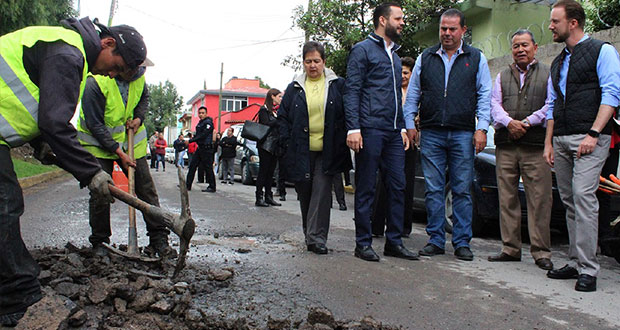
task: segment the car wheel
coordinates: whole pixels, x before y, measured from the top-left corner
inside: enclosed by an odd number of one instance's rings
[[[249,170],[249,166],[248,166],[247,162],[243,162],[241,166],[241,178],[242,184],[247,185],[252,185],[253,182],[251,174]]]

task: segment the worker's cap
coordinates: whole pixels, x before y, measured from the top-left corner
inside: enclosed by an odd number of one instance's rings
[[[142,35],[133,27],[126,25],[121,25],[108,27],[95,20],[94,23],[100,28],[103,33],[111,35],[116,41],[117,49],[120,54],[129,68],[130,69],[135,69],[147,61],[152,65],[152,62],[146,59],[147,51]]]

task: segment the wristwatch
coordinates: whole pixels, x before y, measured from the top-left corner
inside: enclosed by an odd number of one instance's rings
[[[590,136],[594,138],[598,138],[600,136],[600,132],[597,131],[593,129],[591,129],[586,133]]]

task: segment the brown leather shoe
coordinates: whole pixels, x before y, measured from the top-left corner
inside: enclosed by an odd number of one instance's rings
[[[494,256],[490,256],[488,257],[488,261],[493,262],[510,262],[521,261],[521,257],[515,257],[507,254],[503,252],[502,252],[499,254]]]
[[[540,258],[536,260],[535,263],[538,267],[544,270],[552,270],[553,268],[553,264],[549,258]]]

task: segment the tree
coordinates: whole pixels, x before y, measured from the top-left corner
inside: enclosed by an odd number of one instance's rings
[[[372,22],[372,12],[377,5],[386,1],[380,0],[309,0],[309,7],[306,11],[301,5],[294,10],[294,24],[305,32],[308,39],[320,42],[325,45],[327,66],[334,70],[339,76],[345,76],[346,70],[346,60],[349,52],[353,45],[367,37],[374,29]],[[406,36],[412,36],[416,31],[434,18],[439,16],[443,10],[457,2],[457,0],[399,0],[405,14],[405,26],[402,39],[397,42],[402,46],[398,52],[400,56],[407,56],[416,57],[421,50],[419,44]],[[298,71],[301,67],[300,55],[290,55],[284,59],[283,64],[292,67]]]
[[[178,95],[176,86],[167,80],[162,85],[161,81],[158,85],[148,84],[149,94],[149,106],[148,113],[145,120],[145,124],[149,135],[151,135],[155,130],[162,131],[164,127],[171,126],[176,124],[177,116],[180,112],[183,104],[183,98]]]
[[[259,80],[259,85],[261,88],[270,89],[272,88],[266,83],[258,76],[254,76],[256,77],[254,78]]]
[[[586,12],[587,20],[586,29],[590,32],[594,32],[611,28],[615,26],[620,26],[620,0],[590,0],[582,3]]]
[[[0,2],[0,36],[27,26],[37,25],[41,26],[54,25],[58,25],[61,20],[77,15],[72,6],[73,0],[4,0]]]

